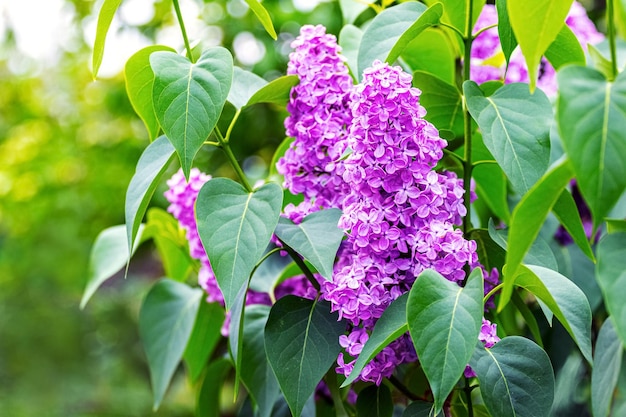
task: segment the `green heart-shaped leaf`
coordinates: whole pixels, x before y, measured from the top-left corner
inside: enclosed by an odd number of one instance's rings
[[[484,144],[492,154],[511,182],[516,192],[521,195],[527,192],[548,168],[550,152],[549,132],[552,121],[552,107],[546,95],[540,89],[531,95],[526,85],[517,83],[504,85],[490,96],[486,96],[476,83],[467,80],[463,85],[469,111],[478,124],[482,132]]]
[[[344,231],[336,226],[342,213],[337,209],[328,209],[312,213],[305,217],[300,224],[296,225],[291,221],[281,217],[276,228],[275,233],[280,239],[310,262],[324,278],[331,281],[334,262],[338,248],[344,236]]]
[[[140,336],[145,349],[149,367],[154,398],[154,409],[156,410],[161,402],[173,375],[182,357],[191,335],[202,295],[202,290],[191,288],[185,284],[168,279],[163,279],[155,284],[144,299],[139,316],[139,326]]]
[[[96,31],[96,37],[94,42],[94,46],[92,60],[92,70],[93,78],[96,78],[103,59],[106,36],[112,22],[114,16],[122,0],[104,0],[103,4],[98,16]]]
[[[282,205],[282,189],[276,184],[270,183],[251,193],[246,191],[240,184],[226,178],[218,178],[207,182],[200,191],[196,203],[196,212],[198,232],[208,256],[228,309],[230,309],[241,288],[247,286],[250,275],[257,262],[262,256],[276,227]]]
[[[477,268],[470,274],[465,288],[449,281],[433,270],[426,270],[419,275],[410,292],[406,310],[408,326],[418,356],[433,393],[436,414],[441,410],[445,400],[458,381],[471,357],[482,325],[483,305],[483,278],[481,270]]]
[[[233,63],[231,53],[223,47],[213,47],[203,52],[198,61],[192,64],[187,58],[168,52],[155,52],[150,55],[150,64],[155,76],[153,87],[153,101],[156,114],[163,131],[174,146],[179,156],[184,174],[188,179],[194,157],[216,125],[229,93],[233,77]]]
[[[594,364],[591,377],[591,396],[593,415],[597,417],[608,417],[611,404],[619,376],[622,362],[624,347],[614,327],[611,317],[608,317],[602,326],[599,332],[595,347],[594,358]]]
[[[482,343],[478,343],[470,362],[470,366],[476,373],[480,383],[482,397],[487,408],[492,416],[505,417],[532,416],[549,416],[554,396],[554,376],[550,359],[544,350],[528,339],[516,336],[504,337],[490,349],[485,348]]]
[[[267,85],[267,81],[252,72],[244,70],[238,67],[234,67],[233,84],[228,96],[227,101],[231,103],[236,109],[240,109],[245,106],[253,95],[262,88]]]

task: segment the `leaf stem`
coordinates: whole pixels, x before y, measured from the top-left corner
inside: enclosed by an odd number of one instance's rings
[[[417,400],[421,400],[421,398],[416,395],[409,390],[396,376],[392,374],[388,379],[391,384],[399,391],[407,397],[413,401]]]
[[[248,192],[252,193],[253,189],[248,181],[246,176],[237,160],[234,155],[227,140],[226,140],[217,126],[216,126],[214,130],[219,143],[220,148],[222,148],[228,158],[231,165],[239,177],[243,185]]]
[[[493,160],[480,160],[473,163],[473,165],[474,169],[477,166],[485,164],[497,164],[497,161]]]
[[[287,252],[297,265],[302,271],[306,277],[311,283],[318,293],[320,293],[321,289],[319,282],[315,278],[313,274],[298,253],[279,238],[279,240],[283,245],[283,249],[287,251]]]
[[[607,26],[607,33],[609,40],[610,51],[611,57],[611,69],[612,77],[610,81],[614,80],[618,73],[617,64],[616,41],[615,30],[614,7],[614,0],[606,0]]]
[[[498,25],[497,23],[482,28],[475,33],[473,35],[473,39],[476,39],[479,35],[488,30],[499,26]]]
[[[284,249],[277,247],[276,247],[267,252],[256,264],[253,269],[250,275],[250,279],[252,277],[260,265],[265,261],[272,255]]]
[[[486,304],[489,299],[490,298],[505,285],[502,283],[500,283],[492,289],[485,295],[483,300],[483,304]]]
[[[443,27],[450,29],[458,35],[463,39],[465,38],[465,36],[459,29],[452,25],[448,24],[444,22],[439,22],[439,25]]]
[[[173,0],[173,2],[178,22],[181,29],[182,34],[184,41],[185,47],[187,51],[187,55],[189,59],[192,63],[194,62],[192,52],[186,31],[184,23],[180,9],[179,2],[178,0]]]
[[[473,389],[470,385],[469,381],[470,379],[466,377],[465,380],[465,386],[464,391],[466,396],[468,409],[468,417],[472,417],[474,416],[472,400],[471,395],[471,393]]]
[[[337,381],[337,374],[332,368],[326,373],[325,380],[331,394],[332,399],[335,407],[335,417],[350,417],[345,408],[343,400],[341,397],[341,395]]]

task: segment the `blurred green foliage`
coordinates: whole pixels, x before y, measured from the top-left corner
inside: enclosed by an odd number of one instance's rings
[[[178,377],[157,414],[151,414],[152,401],[145,355],[138,341],[137,320],[139,305],[151,281],[162,273],[152,247],[144,245],[137,254],[126,281],[119,277],[108,282],[81,312],[78,306],[85,283],[90,246],[101,229],[124,222],[124,194],[141,152],[148,140],[146,131],[127,100],[122,75],[93,82],[88,66],[91,51],[82,30],[95,15],[101,2],[66,0],[65,6],[74,12],[71,27],[67,27],[73,46],[59,49],[56,64],[39,63],[23,54],[15,40],[16,29],[7,19],[0,46],[0,416],[189,416],[195,404],[187,381]],[[303,23],[325,24],[335,34],[341,25],[337,3],[323,3],[307,14],[296,10],[289,0],[266,2],[280,38],[272,42],[251,12],[235,17],[228,15],[244,3],[233,0],[196,2],[201,22],[208,27],[220,27],[222,44],[231,49],[237,34],[247,31],[263,43],[266,56],[251,69],[269,79],[284,74],[291,41]],[[257,106],[244,112],[233,134],[233,149],[253,178],[263,176],[276,146],[283,140],[282,113],[271,107]],[[152,20],[135,29],[151,40],[165,26],[174,24],[170,0],[156,0]],[[202,150],[197,164],[204,170],[215,175],[233,176],[220,152]],[[157,192],[153,203],[164,208],[163,186]],[[104,60],[115,58],[115,51],[106,51]],[[130,25],[121,20],[120,27],[126,31]],[[215,42],[210,38],[197,39],[204,42]],[[21,28],[36,32],[36,28]]]

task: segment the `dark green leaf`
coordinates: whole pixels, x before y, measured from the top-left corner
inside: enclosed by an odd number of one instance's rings
[[[533,91],[537,80],[538,69],[541,58],[560,32],[573,0],[552,0],[548,3],[544,0],[508,0],[507,5],[510,22],[527,64],[531,87]]]
[[[435,404],[422,401],[414,401],[406,408],[401,417],[433,417],[431,412]],[[434,417],[441,415],[439,413],[438,415]]]
[[[600,330],[596,343],[594,355],[594,360],[591,378],[591,397],[593,413],[594,417],[608,417],[613,395],[615,390],[620,372],[624,346],[620,340],[613,325],[611,316],[604,323]]]
[[[310,300],[288,295],[278,300],[272,308],[265,330],[265,345],[268,359],[291,410],[294,415],[300,415],[305,404],[326,372],[335,361],[341,349],[337,338],[345,332],[345,323],[337,320],[337,314],[329,314],[330,308],[329,303]]]
[[[481,270],[477,268],[470,275],[465,288],[449,281],[433,270],[426,270],[419,275],[410,291],[407,306],[407,320],[410,333],[418,356],[433,393],[436,414],[441,410],[445,400],[460,378],[473,352],[482,323],[483,305],[483,278]],[[454,349],[446,348],[454,345]]]
[[[358,55],[358,73],[359,79],[365,69],[371,66],[376,59],[392,63],[397,59],[407,45],[425,29],[438,23],[443,11],[441,4],[436,4],[429,8],[420,3],[414,2],[407,2],[386,9],[376,16],[364,31]]]
[[[545,53],[545,55],[548,60],[556,70],[567,64],[584,65],[586,64],[585,54],[576,36],[567,25],[563,25],[556,38],[548,48]]]
[[[591,334],[591,310],[586,296],[572,281],[555,271],[541,266],[529,265],[521,267],[521,272],[516,281],[516,285],[525,288],[546,305],[567,331],[578,346],[581,352],[588,362],[592,363]]]
[[[484,143],[508,177],[517,193],[523,196],[548,168],[550,152],[549,132],[552,121],[552,107],[547,97],[540,90],[531,95],[524,84],[507,84],[497,90],[493,95],[486,97],[476,83],[467,80],[463,85],[469,111],[481,129]]]
[[[247,286],[243,285],[236,295],[231,307],[230,312],[229,335],[228,340],[230,353],[234,363],[235,371],[235,396],[238,392],[240,379],[242,370],[243,332],[244,327],[243,325],[245,304],[248,291]]]
[[[514,336],[504,338],[489,349],[485,348],[479,341],[471,359],[470,365],[476,373],[480,383],[482,397],[487,408],[492,416],[504,417],[527,416],[540,417],[549,415],[554,396],[554,377],[551,362],[545,351],[526,338]]]
[[[267,11],[261,3],[257,0],[245,0],[249,7],[253,11],[257,18],[262,24],[267,33],[275,40],[277,40],[277,35],[274,28],[271,17]]]
[[[615,233],[604,236],[600,241],[597,250],[596,278],[602,291],[606,308],[612,318],[613,324],[623,344],[626,344],[626,303],[623,301],[626,300],[626,233]]]
[[[259,417],[270,417],[274,405],[280,394],[278,383],[272,370],[267,360],[264,338],[265,327],[270,310],[270,306],[258,305],[251,305],[246,308],[244,321],[241,378],[257,407]]]
[[[106,36],[114,16],[122,0],[104,0],[102,7],[99,13],[98,18],[92,58],[92,70],[93,78],[96,78],[103,58]]]
[[[420,104],[426,108],[427,112],[425,118],[439,129],[444,129],[453,131],[456,137],[462,136],[463,132],[463,120],[462,97],[458,89],[435,76],[421,71],[416,71],[413,75],[413,85],[422,91],[420,98]]]
[[[342,211],[336,209],[327,209],[312,213],[305,217],[300,224],[296,225],[288,219],[281,217],[275,231],[276,236],[314,265],[320,274],[327,280],[331,280],[334,262],[338,248],[344,236],[344,231],[337,226]]]
[[[272,103],[284,106],[288,101],[290,92],[292,87],[298,84],[299,80],[297,76],[293,75],[286,75],[276,79],[267,84],[255,93],[250,98],[245,106],[250,106],[259,103]]]
[[[221,337],[221,329],[225,316],[223,307],[217,303],[200,302],[200,304],[191,335],[183,356],[185,362],[188,368],[190,379],[195,382],[198,379],[206,365],[211,354],[217,345]]]
[[[558,270],[558,263],[548,243],[539,235],[535,240],[524,257],[523,263],[527,264],[543,266],[554,270]],[[491,238],[496,243],[502,248],[507,250],[508,230],[504,229],[496,230],[492,220],[490,218],[488,231]]]
[[[511,54],[518,44],[517,40],[511,26],[508,14],[507,3],[511,0],[500,0],[496,2],[496,6],[498,17],[498,32],[501,46],[505,59],[508,64]]]
[[[126,89],[128,97],[135,111],[143,121],[148,131],[151,142],[157,137],[160,127],[154,108],[152,94],[154,78],[154,74],[150,65],[149,57],[153,52],[160,51],[176,52],[170,47],[159,45],[154,45],[142,49],[129,58],[125,66],[125,71]]]
[[[165,136],[161,136],[147,147],[142,154],[137,164],[136,170],[131,180],[126,193],[125,208],[125,214],[128,248],[132,248],[135,242],[138,230],[148,205],[161,177],[168,166],[175,151],[174,147]]]
[[[557,106],[559,128],[564,147],[571,161],[577,179],[579,188],[593,215],[595,229],[618,200],[626,188],[626,161],[623,157],[626,153],[626,112],[622,109],[626,108],[626,73],[620,73],[614,83],[608,83],[601,73],[586,67],[568,66],[557,73],[560,95]]]
[[[522,199],[514,210],[511,219],[511,224],[508,236],[506,267],[503,279],[504,286],[501,295],[499,305],[500,311],[509,300],[518,269],[532,244],[536,239],[543,223],[565,187],[572,177],[572,167],[566,159],[542,177]]]
[[[156,410],[161,402],[173,375],[182,357],[192,332],[202,294],[201,289],[193,289],[186,285],[169,279],[163,279],[154,285],[144,300],[139,315],[139,332],[146,354],[149,367],[154,399],[154,409]]]
[[[571,236],[574,241],[587,257],[588,257],[595,262],[595,258],[584,228],[577,206],[570,192],[566,189],[564,189],[558,199],[555,203],[552,210],[559,221]]]
[[[248,101],[261,89],[268,84],[264,79],[253,73],[242,69],[238,67],[234,67],[233,79],[233,83],[228,95],[227,99],[237,110],[247,105]]]
[[[150,55],[150,64],[155,76],[153,87],[153,100],[155,112],[163,130],[176,149],[180,159],[183,171],[188,179],[194,157],[216,125],[231,87],[233,76],[233,65],[231,53],[221,47],[213,47],[203,52],[199,60],[193,64],[186,58],[171,52],[155,52]]]
[[[341,387],[346,387],[356,379],[367,364],[371,360],[385,347],[402,335],[408,331],[406,306],[408,298],[408,292],[391,303],[376,323],[373,331],[363,348],[353,367],[352,371]]]
[[[207,182],[200,191],[196,204],[196,212],[199,235],[205,248],[228,309],[230,309],[237,294],[242,287],[247,286],[250,275],[256,263],[262,256],[277,225],[282,203],[282,190],[277,184],[269,183],[250,194],[239,184],[226,178],[217,178]]]
[[[484,201],[491,211],[499,218],[508,224],[510,221],[510,215],[508,202],[507,179],[505,174],[497,163],[482,163],[474,166],[472,173],[476,184],[476,192],[479,198]],[[495,159],[483,143],[482,136],[475,134],[472,142],[472,157],[473,161],[495,161]]]
[[[360,392],[356,403],[357,417],[391,417],[393,413],[393,403],[390,390],[386,385],[383,384],[379,386],[372,385],[365,388]]]
[[[486,268],[487,271],[491,271],[492,268],[497,268],[500,272],[504,264],[506,254],[504,249],[495,242],[494,242],[487,229],[474,229],[469,232],[469,239],[475,241],[477,246],[476,252],[482,265]]]
[[[184,282],[192,271],[194,267],[195,260],[191,258],[185,230],[181,228],[178,222],[171,214],[160,208],[152,208],[148,211],[147,218],[148,220],[143,235],[147,238],[152,238],[156,246],[163,264],[164,270],[166,276],[180,282]]]
[[[129,256],[129,251],[126,242],[126,229],[125,225],[118,225],[106,229],[101,232],[96,239],[92,247],[89,262],[89,269],[86,287],[79,307],[83,309],[91,297],[103,282],[110,278],[124,266],[128,262]],[[135,243],[134,251],[141,241],[143,226],[140,226],[137,234],[138,238]]]
[[[212,363],[207,367],[207,371],[201,387],[198,394],[196,412],[196,416],[209,417],[222,417],[220,404],[221,392],[224,386],[224,382],[232,367],[231,364],[227,359],[221,358]]]

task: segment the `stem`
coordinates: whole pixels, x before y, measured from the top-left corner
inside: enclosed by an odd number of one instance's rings
[[[465,35],[457,28],[451,25],[444,22],[439,22],[438,24],[443,27],[450,29],[458,35],[463,39],[465,38]]]
[[[504,286],[504,284],[502,283],[500,283],[491,290],[485,295],[483,300],[483,304],[487,304],[486,303],[489,299],[492,296]]]
[[[283,241],[279,239],[283,246],[283,250],[286,250],[290,256],[302,271],[307,278],[311,283],[318,293],[320,293],[321,289],[319,282],[315,278],[312,272],[307,266],[299,255],[289,246]]]
[[[607,0],[606,3],[607,11],[606,9],[607,17],[607,34],[609,39],[609,43],[611,56],[611,67],[612,77],[610,81],[614,80],[618,73],[617,64],[616,44],[615,35],[614,8],[613,0]]]
[[[388,379],[391,384],[403,394],[408,398],[412,400],[413,401],[422,399],[416,395],[409,390],[396,376],[392,375],[388,378]]]
[[[230,140],[231,134],[235,124],[239,117],[241,113],[241,108],[237,109],[235,114],[234,115],[228,128],[225,136],[224,139],[227,144]]]
[[[253,192],[253,190],[236,158],[235,157],[231,149],[227,140],[223,136],[220,131],[217,125],[214,130],[220,146],[223,150],[228,158],[231,165],[239,177],[243,185],[249,193]]]
[[[279,252],[283,249],[282,248],[276,247],[267,252],[256,264],[253,269],[250,275],[250,277],[252,277],[260,265],[272,255],[275,253]]]
[[[464,391],[466,396],[468,409],[468,417],[474,417],[473,408],[471,394],[473,388],[471,387],[469,382],[469,378],[465,378],[465,386]]]
[[[464,140],[463,185],[465,190],[464,197],[464,205],[466,209],[466,214],[463,218],[462,229],[466,238],[471,228],[471,210],[470,191],[473,165],[472,164],[472,119],[468,109],[466,100],[464,96],[463,100],[464,120]],[[465,48],[463,66],[463,82],[470,80],[471,55],[471,51],[473,39],[472,32],[472,16],[473,0],[467,0],[468,6],[466,21],[466,32],[463,39]],[[469,264],[466,264],[465,269],[466,273],[463,282],[464,287],[469,276]]]
[[[473,39],[475,39],[482,33],[490,29],[494,28],[498,26],[498,24],[494,24],[487,26],[479,30],[474,34],[473,35]]]
[[[473,165],[474,169],[477,166],[485,164],[497,164],[497,161],[493,160],[480,160],[473,163]]]
[[[210,145],[218,147],[220,147],[220,143],[218,142],[216,142],[207,140],[202,144],[206,145]]]
[[[345,409],[344,404],[337,381],[337,375],[333,368],[327,372],[325,379],[327,385],[331,394],[332,399],[335,407],[335,417],[348,417],[349,415]]]
[[[190,45],[186,31],[184,23],[180,9],[179,2],[178,0],[173,0],[173,2],[178,22],[181,29],[187,53],[188,58],[190,59],[192,63],[194,62]]]

